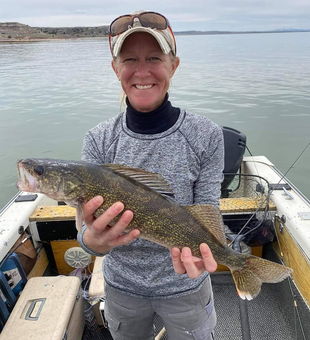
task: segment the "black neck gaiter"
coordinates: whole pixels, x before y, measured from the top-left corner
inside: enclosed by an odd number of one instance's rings
[[[158,108],[153,111],[149,112],[140,112],[134,109],[127,98],[126,99],[127,108],[126,113],[126,119],[127,127],[131,130],[136,133],[145,134],[152,134],[161,133],[166,131],[174,125],[178,118],[180,113],[180,109],[173,107],[168,99],[168,93],[167,93],[163,102]]]

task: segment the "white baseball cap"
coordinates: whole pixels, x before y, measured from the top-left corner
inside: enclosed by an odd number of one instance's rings
[[[110,36],[109,34],[111,52],[113,57],[117,57],[121,50],[123,44],[125,40],[130,34],[138,32],[145,32],[151,34],[157,41],[163,53],[168,55],[171,51],[174,56],[176,55],[176,45],[174,35],[169,22],[164,16],[155,12],[140,10],[142,11],[137,11],[130,14],[118,17],[110,24]],[[121,32],[118,34],[118,29]]]

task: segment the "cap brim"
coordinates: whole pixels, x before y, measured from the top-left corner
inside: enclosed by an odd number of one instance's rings
[[[140,27],[134,27],[129,29],[123,33],[113,38],[111,38],[116,40],[115,44],[114,45],[112,40],[113,57],[117,57],[121,50],[123,44],[126,38],[130,35],[137,32],[145,32],[151,34],[157,41],[161,49],[164,54],[168,54],[171,50],[171,48],[166,40],[166,39],[163,34],[164,31],[162,31],[156,30],[148,27],[144,27],[138,26]]]

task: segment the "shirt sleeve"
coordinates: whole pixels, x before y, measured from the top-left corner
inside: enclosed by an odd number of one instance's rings
[[[83,225],[82,232],[77,234],[77,240],[83,250],[92,255],[97,257],[101,257],[107,255],[104,253],[100,253],[95,251],[89,247],[88,247],[84,241],[84,235],[87,228],[85,225]]]
[[[103,164],[104,162],[103,156],[99,149],[98,140],[95,135],[92,131],[88,131],[85,136],[83,142],[81,158],[82,160],[92,162],[92,163]]]
[[[206,203],[215,205],[219,207],[219,200],[221,192],[221,184],[223,180],[224,158],[224,142],[222,130],[219,126],[216,126],[213,131],[203,153],[201,159],[200,172],[199,176],[194,185],[194,204],[201,204]]]

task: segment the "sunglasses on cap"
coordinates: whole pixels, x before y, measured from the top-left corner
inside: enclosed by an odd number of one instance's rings
[[[170,24],[168,20],[162,15],[156,12],[143,12],[138,14],[130,15],[132,14],[123,15],[117,18],[111,23],[110,27],[110,31],[109,33],[111,37],[114,37],[121,34],[126,31],[131,27],[133,27],[133,22],[135,18],[139,19],[141,26],[148,27],[152,29],[163,30],[170,28]]]

